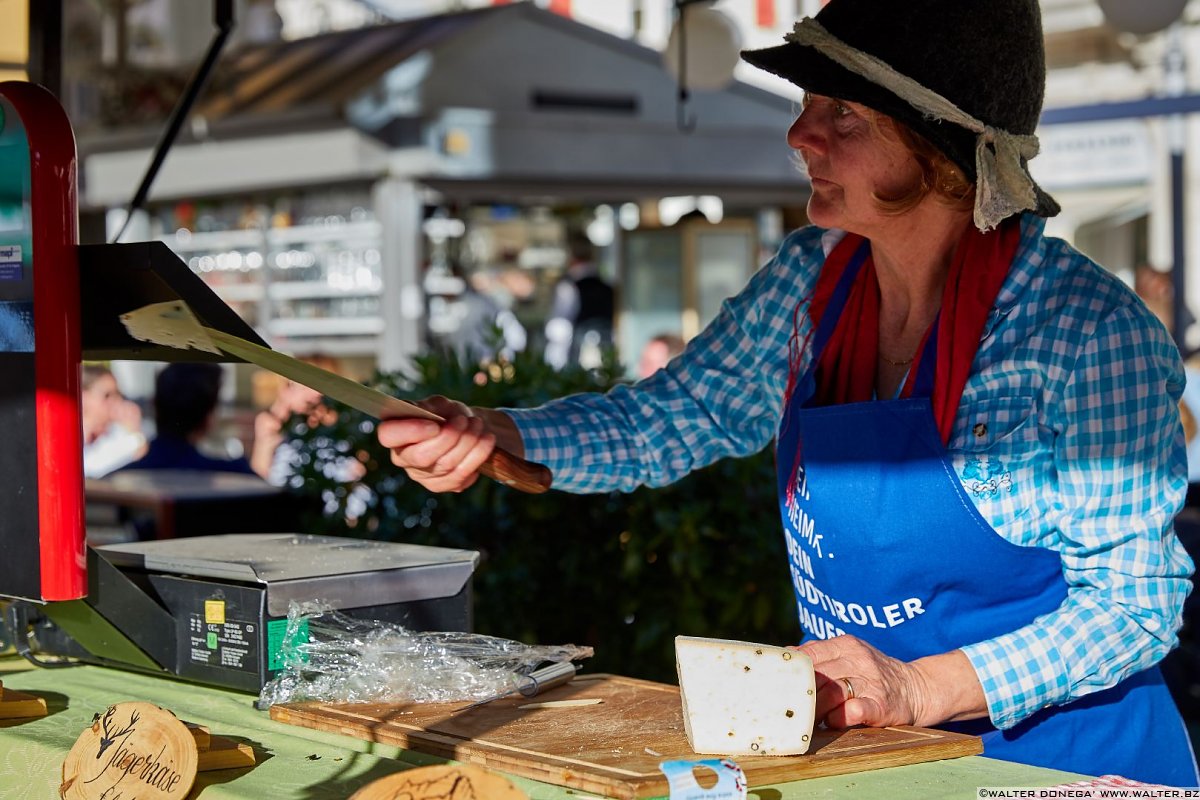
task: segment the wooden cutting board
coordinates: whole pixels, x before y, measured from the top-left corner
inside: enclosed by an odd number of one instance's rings
[[[666,796],[669,785],[657,766],[664,760],[712,758],[695,754],[687,744],[678,687],[612,675],[585,675],[531,698],[509,697],[462,712],[466,704],[341,704],[299,703],[272,706],[269,716],[276,721],[347,735],[492,768],[507,773],[606,796],[625,799]],[[751,787],[978,754],[983,750],[979,737],[913,727],[816,730],[812,749],[801,757],[737,757]],[[535,707],[538,703],[600,699],[600,703],[559,707]]]

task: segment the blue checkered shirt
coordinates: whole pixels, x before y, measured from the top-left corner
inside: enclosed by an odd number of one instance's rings
[[[959,409],[948,452],[966,491],[1000,536],[1017,545],[1054,549],[1060,554],[1068,595],[1061,607],[1008,634],[962,645],[984,688],[993,725],[1007,729],[1044,706],[1067,702],[1110,686],[1156,663],[1174,646],[1193,565],[1171,529],[1187,488],[1187,463],[1177,407],[1185,379],[1177,350],[1163,327],[1123,283],[1060,240],[1043,237],[1044,220],[1026,214],[1017,256],[989,317]],[[653,377],[600,394],[575,395],[530,410],[509,410],[522,433],[527,457],[552,469],[555,488],[573,492],[628,491],[642,485],[661,486],[722,457],[755,453],[772,440],[781,417],[788,371],[788,342],[796,319],[802,336],[810,326],[803,308],[837,233],[809,227],[788,236],[777,253],[680,356]]]

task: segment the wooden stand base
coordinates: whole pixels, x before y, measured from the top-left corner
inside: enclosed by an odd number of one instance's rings
[[[257,763],[253,748],[246,744],[224,737],[212,735],[207,727],[193,723],[185,723],[196,742],[198,751],[198,771],[251,767]]]
[[[45,698],[4,688],[0,682],[0,719],[29,718],[44,717],[48,713]]]

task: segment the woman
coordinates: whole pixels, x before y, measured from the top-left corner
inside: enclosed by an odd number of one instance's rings
[[[805,644],[819,674],[818,714],[828,725],[945,725],[984,736],[985,755],[1088,774],[1112,773],[1172,785],[1198,784],[1186,731],[1154,664],[1173,646],[1192,565],[1170,529],[1187,483],[1177,404],[1183,381],[1178,353],[1165,331],[1123,285],[1061,241],[1044,238],[1042,218],[1059,210],[1027,173],[1045,81],[1040,19],[1036,0],[912,0],[831,0],[816,18],[799,23],[786,45],[744,54],[748,61],[787,78],[808,92],[805,107],[787,135],[811,177],[810,226],[788,236],[778,254],[668,368],[633,386],[560,400],[530,411],[472,409],[435,397],[428,404],[449,422],[393,421],[380,426],[379,438],[409,475],[436,491],[465,489],[495,443],[552,468],[556,488],[585,492],[665,484],[720,457],[754,452],[776,436],[781,508]]]
[[[81,418],[84,447],[83,451],[84,473],[89,479],[102,477],[138,458],[146,451],[147,443],[141,429],[141,413],[138,406],[122,396],[113,373],[106,367],[94,364],[86,364],[81,367]]]

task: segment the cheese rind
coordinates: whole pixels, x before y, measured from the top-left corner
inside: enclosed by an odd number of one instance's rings
[[[803,653],[776,646],[718,639],[679,636],[675,639],[678,672],[686,734],[692,749],[699,754],[728,755],[791,755],[806,753],[811,741],[814,724],[816,692],[813,666],[810,658]]]

